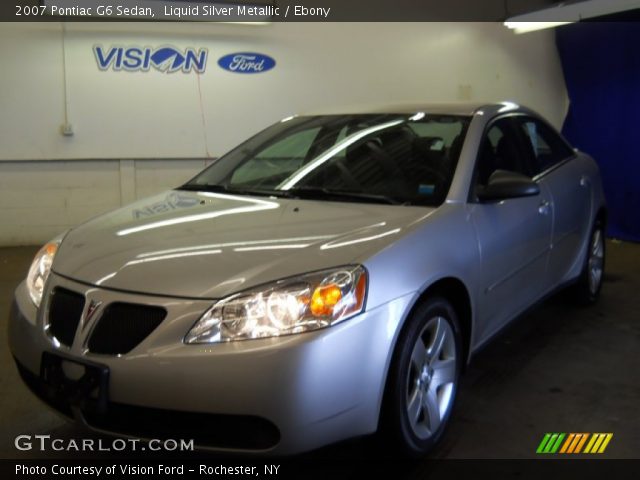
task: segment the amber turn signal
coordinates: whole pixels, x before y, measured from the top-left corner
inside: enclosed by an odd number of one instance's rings
[[[316,288],[312,296],[310,306],[311,313],[316,316],[331,316],[333,313],[333,307],[342,299],[342,293],[340,288],[334,284],[327,285],[322,285]]]

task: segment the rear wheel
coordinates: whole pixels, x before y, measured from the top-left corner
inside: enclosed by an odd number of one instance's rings
[[[584,304],[591,304],[597,301],[602,285],[604,275],[605,259],[605,245],[604,226],[601,221],[596,221],[592,230],[582,272],[580,277],[574,289],[574,293],[578,301]]]
[[[411,317],[399,338],[389,374],[383,416],[383,427],[388,441],[402,453],[412,457],[422,456],[433,447],[443,434],[450,417],[457,391],[462,361],[460,331],[455,311],[449,302],[443,298],[435,297],[422,304]]]

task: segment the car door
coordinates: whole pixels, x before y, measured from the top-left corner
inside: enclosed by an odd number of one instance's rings
[[[533,161],[536,181],[547,188],[551,193],[553,209],[553,219],[552,240],[548,274],[551,287],[568,280],[567,276],[577,262],[582,262],[580,255],[581,244],[588,233],[591,207],[591,184],[576,154],[553,129],[540,120],[529,117],[518,117],[519,130],[525,139],[526,148]]]
[[[551,238],[552,218],[550,193],[543,184],[539,195],[488,202],[479,201],[475,193],[486,185],[492,173],[498,170],[506,170],[532,176],[531,166],[523,150],[521,138],[517,131],[514,117],[509,116],[497,120],[488,125],[480,145],[469,203],[471,218],[476,231],[481,263],[478,286],[476,294],[478,310],[477,339],[481,341],[540,297],[546,287],[546,272]]]

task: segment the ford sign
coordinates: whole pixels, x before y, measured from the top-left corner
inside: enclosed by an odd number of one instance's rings
[[[261,73],[272,69],[276,63],[272,57],[257,53],[240,52],[231,54],[221,57],[218,61],[218,65],[222,68],[231,72],[248,74]]]

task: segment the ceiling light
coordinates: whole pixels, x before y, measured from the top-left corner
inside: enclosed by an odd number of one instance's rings
[[[640,8],[640,0],[588,0],[570,3],[561,3],[552,7],[508,18],[504,25],[518,33],[524,33],[568,24],[591,18],[603,16]]]
[[[514,30],[516,34],[520,34],[550,28],[554,28],[559,26],[568,24],[574,22],[528,22],[512,21],[508,21],[503,24],[510,29]]]

